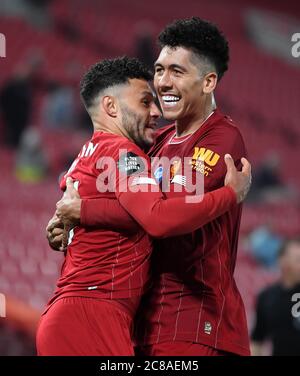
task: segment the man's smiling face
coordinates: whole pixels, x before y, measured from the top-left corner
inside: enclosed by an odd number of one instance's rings
[[[200,112],[201,102],[201,96],[203,96],[203,84],[204,80],[198,65],[194,64],[193,53],[191,50],[181,47],[177,47],[173,48],[166,45],[161,51],[159,56],[155,64],[154,84],[165,119],[172,121],[185,119],[189,121],[197,117]]]

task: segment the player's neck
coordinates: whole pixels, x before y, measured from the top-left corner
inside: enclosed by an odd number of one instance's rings
[[[113,121],[106,120],[104,121],[98,118],[94,119],[92,119],[93,124],[94,132],[100,132],[109,133],[125,137],[127,137],[126,133],[125,135],[122,128],[118,126],[117,122]]]
[[[198,116],[188,118],[180,119],[175,122],[176,132],[176,136],[178,137],[182,137],[193,133],[199,129],[213,113],[215,109],[212,105],[209,105]]]
[[[281,281],[282,285],[287,289],[291,289],[296,286],[296,285],[300,283],[300,282],[299,278],[295,278],[287,275],[288,276],[282,276]]]

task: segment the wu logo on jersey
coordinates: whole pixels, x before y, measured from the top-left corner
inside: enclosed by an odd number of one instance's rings
[[[203,147],[199,148],[200,147],[195,147],[194,149],[194,153],[189,163],[192,167],[192,169],[203,174],[204,176],[208,176],[214,166],[216,165],[220,158],[220,155],[213,151],[209,149],[207,149]]]
[[[220,157],[218,154],[210,150],[210,149],[195,147],[194,150],[194,154],[192,158],[194,160],[199,160],[203,161],[211,167],[216,165]]]

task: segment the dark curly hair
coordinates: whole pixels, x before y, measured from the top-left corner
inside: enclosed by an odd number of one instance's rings
[[[223,34],[213,23],[203,20],[197,17],[192,17],[192,18],[177,20],[167,26],[160,34],[158,38],[161,47],[169,46],[172,47],[183,47],[191,50],[199,57],[203,57],[209,60],[209,61],[215,68],[218,75],[218,79],[220,80],[227,69],[228,69],[229,53],[228,43]]]
[[[95,99],[103,90],[116,85],[128,83],[128,79],[143,79],[147,81],[152,80],[152,75],[144,64],[135,58],[130,58],[125,56],[112,59],[105,59],[90,67],[83,77],[80,84],[80,93],[83,101],[87,109],[91,107]]]

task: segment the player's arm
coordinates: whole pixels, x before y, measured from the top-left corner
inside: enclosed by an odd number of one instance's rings
[[[251,173],[250,166],[247,161],[244,161],[245,167],[243,172],[237,172],[231,158],[227,158],[226,163],[228,167],[227,179],[226,183],[228,186],[204,195],[201,201],[187,204],[185,196],[165,200],[161,192],[132,192],[130,189],[118,195],[120,204],[125,208],[148,233],[154,237],[165,237],[188,233],[200,227],[226,212],[230,207],[243,199],[249,187]],[[103,223],[114,225],[119,224],[118,222],[110,222],[114,217],[117,220],[119,213],[123,218],[124,212],[116,200],[96,199],[91,200],[81,200],[77,204],[78,209],[76,215],[77,220],[81,216],[81,225],[90,225],[102,227]],[[57,215],[63,218],[70,217],[72,210],[72,203],[61,200],[57,205]],[[131,217],[127,215],[126,220],[129,218],[132,221]]]
[[[61,204],[63,207],[60,218],[56,214],[50,219],[46,228],[46,236],[50,247],[56,251],[63,251],[66,249],[69,229],[77,225],[81,225],[85,227],[95,227],[119,232],[134,233],[138,231],[140,227],[137,223],[116,200],[110,199],[89,199],[81,200],[79,193],[75,188],[72,180],[69,176],[65,182],[66,189],[61,200],[58,202],[57,207]],[[89,214],[86,214],[86,207]]]
[[[240,185],[238,178],[245,178],[245,175],[237,172],[230,160],[231,168],[227,171],[227,163],[224,157],[227,153],[231,153],[233,157],[235,165],[240,169],[242,166],[242,159],[246,154],[244,143],[238,130],[233,128],[230,132],[226,127],[226,132],[222,129],[218,132],[213,132],[213,135],[206,138],[203,146],[208,149],[215,150],[220,154],[219,163],[213,168],[210,176],[204,179],[205,184],[204,189],[206,193],[211,191],[212,195],[205,196],[201,208],[204,209],[202,213],[198,213],[200,219],[204,220],[203,225],[222,214],[230,208],[230,203],[229,192],[224,189],[214,192],[217,188],[221,187],[224,183],[234,189],[238,197],[237,201],[240,202],[244,199],[251,183],[251,178],[250,165],[247,171],[248,175],[244,186]],[[145,205],[147,200],[153,200],[153,197],[146,197],[147,193],[143,196],[144,202],[138,207],[138,198],[135,192],[134,196],[130,195],[122,198],[124,207],[144,228],[149,233],[155,237],[166,236],[170,236],[174,230],[172,220],[178,220],[177,209],[175,202],[173,202],[173,206],[169,204],[163,203],[161,208],[161,203],[156,204],[160,209],[153,209],[154,206],[149,209],[148,213],[148,218],[145,219],[146,211],[149,207]],[[124,216],[124,212],[114,199],[111,203],[110,211],[106,210],[106,200],[102,199],[98,199],[88,202],[84,199],[81,203],[81,224],[99,226],[103,222],[112,224],[117,222],[109,221],[112,213],[116,216],[120,215]],[[188,212],[184,203],[183,211],[178,215],[187,219]],[[152,220],[153,211],[160,211],[160,218],[157,218],[157,222]],[[184,231],[184,226],[178,223],[179,231]],[[159,228],[159,224],[164,221],[169,222]],[[130,221],[133,219],[129,216],[126,218]],[[164,207],[170,205],[167,211]],[[160,202],[161,197],[156,199]],[[169,229],[164,226],[171,226]],[[188,232],[192,231],[191,226]],[[142,217],[143,221],[138,220]]]
[[[234,181],[233,190],[231,186],[226,186],[205,194],[201,197],[194,196],[193,202],[188,202],[186,197],[177,197],[165,199],[161,192],[131,192],[130,190],[116,194],[120,203],[144,229],[148,233],[154,237],[163,237],[176,236],[192,232],[210,222],[223,214],[243,199],[244,199],[249,188],[251,179],[251,171],[249,162],[243,158],[243,168],[242,172],[238,172],[235,167],[232,159],[229,155],[226,159],[226,163],[230,177]]]
[[[56,215],[56,212],[51,219],[50,219],[46,228],[46,235],[49,245],[53,250],[60,251],[64,251],[66,248],[68,240],[69,230],[73,227],[79,223],[79,221],[73,218],[72,220],[67,219],[63,220]],[[64,192],[62,199],[69,200],[75,198],[80,198],[78,193],[72,183],[72,187]],[[73,210],[77,211],[77,202],[75,201],[73,206]]]
[[[64,231],[64,225],[62,221],[54,214],[52,218],[50,219],[46,228],[46,236],[50,247],[54,250],[58,251],[62,251],[62,246]]]
[[[120,204],[114,199],[105,198],[91,199],[81,199],[79,193],[74,187],[72,179],[69,176],[66,180],[66,187],[65,194],[61,200],[57,204],[60,216],[60,220],[57,216],[49,222],[47,229],[47,237],[53,239],[55,234],[58,244],[61,240],[57,235],[62,235],[62,230],[56,227],[56,222],[60,225],[67,222],[76,225],[80,225],[86,227],[94,227],[114,231],[131,233],[135,233],[140,227],[138,224]],[[53,234],[54,228],[56,232]]]

